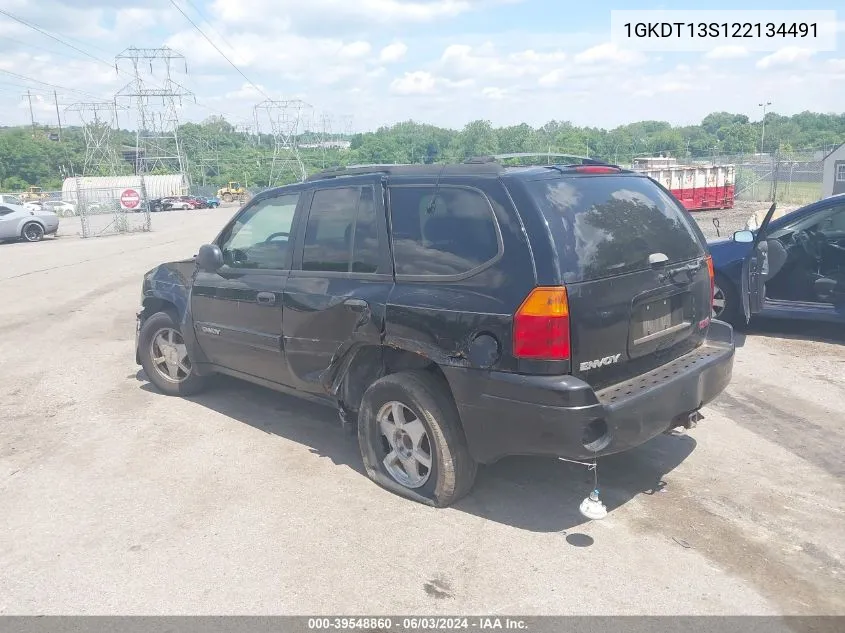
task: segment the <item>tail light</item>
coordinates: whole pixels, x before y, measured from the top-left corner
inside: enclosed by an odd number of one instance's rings
[[[711,304],[714,296],[715,286],[715,274],[713,261],[711,255],[707,255],[706,259],[710,281],[710,291]]]
[[[513,338],[513,352],[515,357],[539,360],[568,360],[570,356],[570,318],[567,292],[565,287],[539,287],[532,290],[514,315]]]

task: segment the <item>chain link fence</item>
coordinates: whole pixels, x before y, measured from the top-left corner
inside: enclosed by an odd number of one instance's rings
[[[735,169],[735,197],[737,201],[760,202],[776,201],[780,204],[804,205],[822,198],[823,186],[823,157],[825,153],[821,150],[803,150],[762,154],[716,154],[706,159],[698,160],[692,159],[678,160],[678,164],[734,165]]]
[[[146,232],[151,230],[151,217],[148,198],[142,177],[140,191],[108,187],[85,187],[80,179],[76,178],[74,202],[81,227],[80,236],[85,238],[127,233]]]

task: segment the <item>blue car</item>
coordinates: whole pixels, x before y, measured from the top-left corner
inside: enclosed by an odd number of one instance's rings
[[[775,209],[773,204],[757,231],[739,230],[729,238],[709,242],[715,273],[713,300],[713,317],[742,328],[754,316],[845,323],[845,193],[829,197],[772,220]]]

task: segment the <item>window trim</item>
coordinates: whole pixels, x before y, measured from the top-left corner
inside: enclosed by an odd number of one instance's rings
[[[845,182],[845,163],[835,163],[835,169],[834,178],[836,182]]]
[[[394,276],[397,282],[439,282],[462,281],[477,275],[493,266],[501,260],[504,254],[504,244],[502,232],[491,201],[485,192],[479,188],[473,186],[453,183],[402,183],[392,184],[388,183],[387,192],[387,216],[390,251],[394,272]],[[392,206],[390,198],[392,190],[397,189],[415,189],[414,188],[441,189],[461,189],[477,193],[482,196],[487,205],[495,229],[497,242],[497,253],[488,260],[469,270],[461,273],[447,275],[435,274],[411,275],[396,272]]]
[[[258,274],[265,275],[269,274],[276,275],[283,273],[287,274],[291,271],[293,262],[293,254],[296,244],[294,239],[297,234],[299,218],[304,199],[308,197],[308,191],[297,188],[292,190],[273,190],[260,194],[254,198],[235,214],[225,225],[215,238],[212,243],[223,250],[222,237],[227,234],[242,216],[259,204],[265,201],[291,195],[299,195],[294,211],[289,238],[289,247],[284,268],[249,268],[233,267],[225,264],[219,269],[218,274],[223,275],[229,275]]]
[[[301,220],[298,224],[290,277],[303,278],[324,278],[375,281],[379,282],[394,281],[392,253],[384,251],[390,248],[389,230],[387,226],[384,201],[379,192],[384,191],[382,185],[383,179],[367,175],[366,179],[344,180],[316,181],[308,183],[311,187],[303,198],[307,199],[301,210]],[[344,188],[352,188],[360,190],[366,187],[371,187],[373,191],[379,246],[380,267],[386,266],[387,272],[365,273],[367,272],[303,270],[304,244],[305,235],[314,197],[317,191]],[[387,232],[387,241],[385,241],[385,232]]]

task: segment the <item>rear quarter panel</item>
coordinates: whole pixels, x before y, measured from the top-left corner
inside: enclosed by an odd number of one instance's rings
[[[455,280],[439,279],[435,275],[423,280],[407,280],[398,274],[386,308],[386,344],[415,352],[444,366],[481,367],[503,371],[515,371],[516,365],[510,351],[512,347],[512,316],[535,282],[531,255],[524,229],[501,182],[494,178],[476,179],[444,178],[442,183],[475,188],[483,193],[491,204],[502,237],[502,248],[498,261],[468,278]],[[391,186],[430,183],[409,178],[391,180]]]

